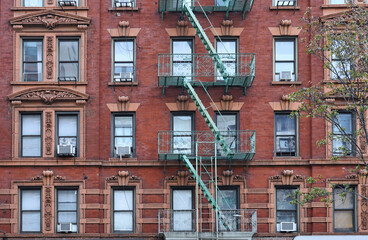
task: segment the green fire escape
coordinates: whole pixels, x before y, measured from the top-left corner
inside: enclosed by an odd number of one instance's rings
[[[161,12],[168,11],[182,11],[188,18],[195,30],[197,35],[201,40],[214,64],[216,71],[220,75],[222,84],[226,89],[226,93],[229,86],[232,86],[232,77],[229,73],[226,66],[208,38],[204,30],[195,16],[194,11],[200,11],[197,7],[196,8],[191,0],[165,1],[161,0],[159,8],[160,8]],[[236,153],[237,149],[232,149],[227,141],[216,125],[197,94],[193,86],[200,86],[194,80],[183,75],[180,79],[182,85],[187,91],[189,95],[194,102],[203,118],[208,126],[213,136],[213,140],[219,148],[223,155],[230,161],[237,155]],[[194,157],[191,157],[186,154],[178,154],[178,158],[185,164],[193,178],[195,179],[204,196],[212,207],[219,221],[227,231],[232,231],[231,226],[219,207],[215,197],[211,193],[206,185],[190,161]],[[213,11],[226,11],[228,15],[228,11],[234,11],[235,7],[239,11],[249,11],[253,3],[252,0],[239,1],[233,0],[222,0],[223,6],[217,6],[213,7]],[[254,157],[255,148],[255,131],[248,133],[249,151],[242,157],[249,160]],[[248,66],[253,68],[249,74],[253,75],[251,80],[253,81],[254,75],[254,54],[252,61]],[[160,152],[160,131],[159,133],[159,154]],[[201,84],[206,90],[206,85]],[[204,10],[201,6],[203,12],[209,7]]]

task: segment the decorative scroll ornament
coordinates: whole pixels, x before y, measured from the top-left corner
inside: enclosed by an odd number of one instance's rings
[[[45,187],[45,191],[44,208],[44,214],[45,230],[47,231],[51,231],[52,221],[52,187]]]
[[[28,89],[18,92],[12,94],[7,97],[11,101],[41,101],[49,105],[56,101],[56,100],[65,101],[74,100],[72,101],[81,100],[87,100],[89,95],[72,90],[64,88],[43,87],[42,89],[38,88]]]
[[[290,35],[290,32],[291,20],[281,20],[280,23],[280,27],[279,25],[280,30],[280,34],[283,35]]]
[[[176,102],[177,107],[179,111],[184,111],[188,110],[189,103],[188,99],[189,99],[187,95],[178,95]]]
[[[141,179],[138,177],[134,175],[130,175],[129,171],[119,171],[117,175],[111,176],[106,178],[106,181],[112,182],[116,182],[117,181],[119,186],[126,186],[130,183],[139,182]]]
[[[221,29],[222,35],[227,36],[228,36],[232,35],[233,29],[233,21],[231,20],[223,20],[221,24]]]
[[[169,182],[175,183],[179,186],[184,186],[188,185],[188,180],[190,180],[191,176],[189,176],[189,172],[185,170],[178,170],[176,175],[169,176],[164,179],[167,181],[171,181]]]
[[[46,119],[45,136],[46,154],[47,155],[52,155],[52,138],[53,134],[52,129],[53,129],[52,124],[52,113],[50,112],[46,112]]]
[[[130,32],[130,25],[129,21],[120,21],[119,23],[119,27],[122,31],[121,35],[124,36],[129,36]]]
[[[179,20],[177,23],[176,29],[178,37],[179,36],[187,36],[188,34],[188,22],[184,20]]]
[[[362,185],[361,188],[361,193],[363,197],[361,199],[361,229],[363,230],[367,230],[368,228],[368,199],[367,201],[368,193],[367,189],[368,190],[366,185]]]
[[[49,36],[47,38],[47,47],[46,60],[47,78],[48,79],[52,79],[53,77],[53,64],[54,66],[53,59],[53,37]]]

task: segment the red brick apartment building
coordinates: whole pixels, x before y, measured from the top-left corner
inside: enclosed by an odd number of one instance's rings
[[[350,195],[343,207],[315,202],[302,205],[291,205],[289,195],[295,188],[307,193],[306,177],[320,175],[338,184],[350,182],[362,196],[368,194],[366,172],[350,176],[344,171],[358,163],[357,158],[349,157],[331,163],[331,146],[317,148],[315,142],[324,137],[328,127],[321,119],[289,119],[288,114],[299,107],[297,103],[291,103],[285,95],[312,82],[328,77],[319,61],[306,54],[301,38],[306,37],[298,28],[302,15],[309,6],[316,17],[343,11],[346,7],[343,0],[231,0],[228,8],[222,0],[203,0],[183,4],[183,0],[0,0],[0,74],[1,78],[0,119],[1,140],[0,149],[0,238],[5,239],[267,239],[317,239],[313,235],[324,235],[321,240],[337,233],[343,239],[368,239],[368,217],[367,200]],[[323,187],[332,192],[331,186],[326,183]],[[361,5],[367,0],[356,0]],[[232,160],[226,157],[232,152]]]

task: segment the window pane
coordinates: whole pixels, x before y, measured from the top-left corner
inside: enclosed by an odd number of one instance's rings
[[[337,116],[338,125],[342,128],[343,128],[347,135],[348,134],[352,134],[352,114],[350,113],[339,113]],[[333,124],[333,133],[342,133],[335,124],[334,126]]]
[[[216,6],[226,6],[224,2],[224,0],[216,0]]]
[[[132,147],[133,146],[132,141],[133,143],[132,137],[116,137],[115,140],[115,146],[128,146]]]
[[[115,41],[115,61],[129,62],[133,62],[134,60],[134,54],[133,41]]]
[[[40,190],[23,190],[21,191],[22,197],[21,195],[22,201],[22,207],[21,205],[22,211],[27,210],[40,210]]]
[[[283,61],[287,60],[294,61],[294,41],[284,41],[276,40],[275,45],[275,52],[276,56],[275,57],[276,61]]]
[[[237,192],[234,188],[233,190],[222,190],[218,191],[218,196],[219,202],[218,204],[221,210],[233,210],[237,209]]]
[[[173,49],[172,53],[175,54],[192,54],[192,41],[188,40],[190,41],[173,41],[172,44]],[[177,60],[182,60],[180,59],[174,59],[174,61]],[[187,55],[186,55],[187,57],[189,56]]]
[[[114,190],[114,211],[119,210],[133,210],[133,191],[131,190]]]
[[[41,156],[41,137],[23,137],[22,140],[22,156],[24,157]]]
[[[180,133],[175,133],[175,135],[173,138],[173,153],[191,154],[192,150],[191,146],[192,138],[191,136],[180,136]],[[182,133],[182,135],[187,135],[187,133]]]
[[[346,230],[344,231],[352,230],[353,228],[353,211],[335,211],[334,214],[334,225],[335,229]]]
[[[114,231],[133,231],[133,213],[131,212],[115,212],[114,215]]]
[[[119,117],[115,117],[115,136],[132,136],[133,134],[133,124],[132,117],[128,116],[125,117],[121,116]]]
[[[78,61],[79,59],[79,41],[77,40],[71,40],[69,41],[65,40],[61,40],[59,46],[59,57],[60,61]]]
[[[59,77],[76,77],[74,78],[78,79],[79,73],[79,64],[77,63],[60,63],[59,66]]]
[[[22,115],[22,135],[41,135],[41,115],[37,114],[38,115]]]
[[[30,40],[24,40],[24,43],[23,48],[24,46],[23,53],[23,61],[34,61],[32,62],[42,61],[42,40],[28,41]]]
[[[217,126],[220,131],[236,131],[237,129],[236,120],[236,116],[235,114],[233,115],[216,115],[217,119]]]
[[[64,116],[58,116],[58,132],[59,136],[77,136],[77,116],[73,115],[73,116],[66,115]]]
[[[77,139],[73,137],[60,137],[59,140],[59,145],[68,145],[77,146]]]
[[[174,231],[191,231],[193,223],[192,222],[192,212],[190,211],[175,211],[173,214],[172,226]]]
[[[173,190],[173,210],[191,210],[192,208],[192,191],[190,190]]]
[[[276,195],[277,201],[277,210],[296,210],[296,205],[290,203],[293,199],[292,195],[295,190],[296,189],[277,189],[277,197]]]
[[[291,117],[289,114],[277,114],[275,115],[276,121],[276,134],[279,135],[295,135],[295,118]]]
[[[75,212],[58,212],[58,223],[76,223],[77,221],[77,213]]]
[[[190,116],[174,116],[173,119],[173,131],[192,131],[192,117]]]
[[[277,222],[296,222],[296,211],[277,211]]]
[[[345,4],[346,2],[346,0],[330,0],[330,4]]]
[[[114,77],[117,78],[124,78],[128,75],[124,75],[125,72],[126,73],[134,73],[134,64],[132,63],[115,63],[114,68]],[[123,74],[121,74],[122,72]]]
[[[347,189],[343,188],[344,189],[334,189],[334,205],[335,209],[353,209],[354,207],[354,197],[353,192],[349,192],[351,191],[351,189]]]
[[[235,54],[236,52],[236,42],[237,44],[236,40],[228,41],[221,41],[219,39],[216,43],[217,53],[224,54],[228,53],[233,54]],[[231,55],[233,56],[235,55]]]
[[[42,75],[42,63],[24,63],[23,68],[23,81],[41,81]]]
[[[174,64],[173,62],[173,76],[191,76],[192,74],[192,63],[186,63],[178,62],[180,63],[175,62]],[[179,55],[178,57],[180,57]]]
[[[77,190],[58,190],[58,201],[61,202],[77,202]]]
[[[76,211],[77,209],[77,204],[75,203],[60,203],[59,201],[58,206],[58,210],[65,211]]]
[[[22,215],[22,232],[38,232],[41,230],[40,221],[40,212],[23,212]]]

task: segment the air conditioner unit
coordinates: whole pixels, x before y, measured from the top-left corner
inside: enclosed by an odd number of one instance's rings
[[[72,145],[57,145],[57,155],[60,156],[75,156],[75,147]]]
[[[115,7],[133,7],[134,0],[133,2],[133,0],[115,0]]]
[[[282,232],[293,232],[297,231],[297,226],[295,222],[282,222],[278,224],[277,225],[277,231]]]
[[[59,0],[58,3],[60,6],[77,6],[77,0]]]
[[[280,81],[291,81],[292,79],[292,72],[290,71],[281,71],[280,76]]]
[[[115,149],[115,154],[121,157],[122,156],[130,156],[132,154],[131,149],[131,147],[129,146],[116,146]]]
[[[133,73],[129,72],[121,72],[123,73],[116,74],[115,77],[114,76],[116,82],[131,82],[133,79]]]
[[[295,142],[294,138],[290,137],[283,137],[278,139],[278,151],[281,152],[286,152],[295,151]]]
[[[69,233],[67,232],[72,232],[73,229],[71,228],[73,227],[72,223],[60,223],[59,225],[58,223],[57,229],[58,227],[57,231],[60,232]]]

